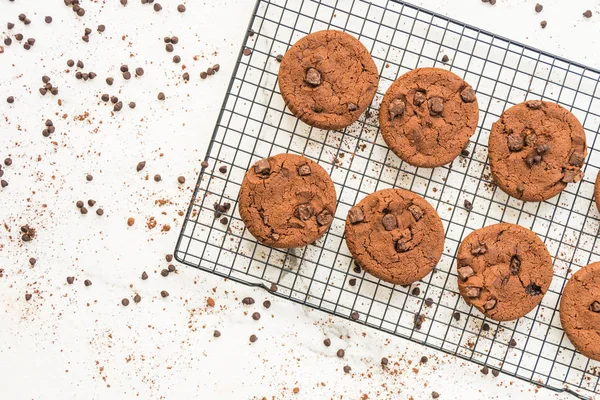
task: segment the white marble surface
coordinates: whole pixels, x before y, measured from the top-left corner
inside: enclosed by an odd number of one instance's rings
[[[254,2],[250,0],[187,0],[187,13],[177,13],[175,1],[162,1],[163,10],[158,13],[134,0],[125,8],[116,1],[82,1],[87,15],[79,19],[59,0],[0,1],[0,31],[5,33],[8,20],[17,24],[12,32],[36,38],[35,46],[29,51],[14,43],[0,54],[0,159],[10,156],[14,162],[3,174],[10,186],[1,190],[0,265],[0,385],[2,399],[259,399],[372,398],[428,399],[433,389],[446,398],[569,398],[508,377],[482,376],[477,366],[400,339],[268,296],[265,292],[238,285],[186,267],[164,279],[159,271],[167,266],[163,256],[173,250],[185,210],[224,95]],[[543,14],[533,12],[535,1],[501,0],[493,7],[478,1],[413,0],[416,4],[595,67],[600,63],[597,49],[600,14],[584,21],[582,11],[599,6],[597,1],[545,0]],[[65,71],[68,58],[85,61],[84,72],[93,71],[99,75],[94,81],[81,82]],[[135,111],[126,107],[113,117],[110,107],[98,100],[101,93],[115,94],[126,103],[136,101]],[[145,69],[144,77],[124,81],[117,71],[122,63]],[[26,222],[37,228],[37,237],[30,243],[21,243],[17,229]],[[38,95],[44,73],[60,88],[59,96]],[[98,202],[88,215],[80,215],[73,202],[93,198]],[[180,40],[173,54],[165,53],[162,36],[177,35]],[[53,120],[57,132],[49,139],[40,135],[47,117]],[[222,70],[203,82],[198,73],[217,62]],[[122,307],[121,299],[138,293],[143,297],[141,303]],[[389,357],[392,366],[386,372],[378,366],[382,356]],[[253,296],[258,302],[249,307],[239,304],[242,297]],[[16,17],[23,12],[34,22],[26,28]],[[86,26],[93,29],[89,44],[80,39]],[[147,161],[145,172],[137,173],[134,166],[141,160]],[[184,67],[192,76],[187,84],[180,78]],[[108,88],[103,79],[114,75],[116,84]],[[343,361],[334,355],[338,348],[347,349]],[[267,298],[274,304],[267,312],[260,303]],[[180,65],[170,62],[174,53],[183,57]],[[153,230],[146,226],[151,216],[158,222]],[[263,315],[258,322],[249,317],[256,310]],[[99,23],[107,25],[102,35],[94,30]],[[160,90],[168,96],[165,102],[155,99]],[[422,355],[430,357],[427,365],[417,365]],[[330,337],[333,345],[325,349],[321,340]],[[188,183],[179,186],[175,178],[184,175]],[[541,19],[549,21],[545,31],[538,28]],[[11,106],[4,101],[10,94],[17,99]],[[100,206],[106,211],[101,218],[93,212]],[[252,345],[247,340],[252,333],[260,338]],[[67,285],[66,276],[76,276],[75,284]],[[352,374],[343,374],[343,365],[351,365]],[[43,22],[47,14],[55,19],[49,26]],[[27,263],[31,256],[39,260],[33,268]],[[139,279],[144,270],[151,276],[146,282]],[[215,308],[206,306],[208,296],[215,300]],[[215,328],[223,334],[218,340],[211,336]],[[159,291],[167,290],[171,295],[163,300]],[[133,227],[125,224],[129,217],[136,218]],[[158,173],[163,177],[158,184],[151,178]],[[84,179],[88,172],[95,177],[90,183]],[[82,284],[86,278],[94,283],[88,288]],[[24,298],[26,292],[34,295],[28,303]]]

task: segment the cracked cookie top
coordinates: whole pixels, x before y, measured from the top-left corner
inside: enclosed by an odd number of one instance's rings
[[[416,194],[406,190],[397,188],[380,190],[369,195],[349,210],[346,221],[345,234],[346,243],[356,262],[366,271],[378,278],[395,284],[408,285],[422,278],[432,271],[441,257],[444,243],[444,229],[440,218],[434,208],[424,199]]]
[[[527,201],[541,201],[551,198],[564,190],[568,183],[577,182],[582,179],[583,174],[581,170],[587,154],[585,131],[577,118],[566,109],[555,103],[537,100],[533,100],[515,105],[504,112],[498,121],[493,124],[489,140],[489,155],[491,171],[495,181],[500,188],[513,197]]]
[[[538,305],[549,288],[553,275],[553,269],[551,257],[545,245],[534,232],[515,224],[500,223],[479,229],[471,233],[462,241],[457,254],[457,270],[459,290],[465,301],[493,320],[502,321],[514,320],[525,315]]]
[[[333,182],[327,172],[314,161],[299,155],[283,153],[259,160],[247,171],[241,186],[238,205],[240,215],[248,230],[262,243],[269,246],[280,248],[302,247],[314,242],[324,234],[332,223],[336,208],[336,194]]]
[[[388,89],[381,103],[379,114],[380,127],[384,139],[392,151],[402,159],[412,165],[420,167],[438,167],[451,162],[467,145],[476,128],[479,117],[478,103],[474,90],[462,79],[453,73],[442,69],[434,68],[420,68],[409,72],[399,77]]]
[[[281,62],[278,81],[281,93],[287,106],[294,115],[307,124],[318,128],[331,130],[343,128],[355,122],[371,102],[376,93],[379,81],[378,70],[370,54],[360,41],[348,34],[340,31],[326,30],[310,34],[297,41],[286,53]]]
[[[563,291],[560,306],[560,317],[561,323],[569,339],[578,351],[590,358],[600,361],[600,347],[598,341],[600,334],[600,262],[595,262],[579,270],[570,278]]]

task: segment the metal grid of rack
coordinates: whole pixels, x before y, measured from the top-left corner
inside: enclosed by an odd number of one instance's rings
[[[600,365],[576,352],[561,328],[558,310],[560,295],[568,278],[581,267],[600,258],[600,244],[597,240],[600,216],[593,202],[594,180],[600,166],[600,142],[595,141],[600,125],[600,72],[534,49],[400,1],[382,0],[258,0],[237,62],[206,158],[210,166],[201,173],[174,253],[180,262],[245,284],[263,287],[276,295],[345,318],[358,314],[356,322],[423,344],[553,390],[566,391],[583,398],[599,392]],[[540,98],[558,103],[572,111],[585,127],[589,149],[584,181],[570,186],[557,197],[541,203],[524,203],[505,194],[492,181],[487,156],[487,143],[491,126],[506,108],[525,100]],[[401,161],[387,147],[378,130],[378,107],[385,91],[399,75],[418,67],[448,68],[476,88],[480,109],[479,125],[469,145],[469,155],[457,158],[452,164],[436,169],[416,168]],[[381,76],[378,92],[370,108],[356,123],[341,131],[325,131],[302,124],[286,108],[277,86],[278,63],[276,57],[306,34],[325,29],[340,29],[357,37],[371,52]],[[345,217],[349,208],[373,191],[391,187],[405,188],[424,196],[437,210],[445,226],[445,251],[434,272],[409,287],[395,286],[379,280],[355,267],[343,237]],[[302,154],[314,160],[331,174],[339,200],[334,222],[328,232],[314,244],[302,249],[278,250],[261,245],[246,231],[237,211],[237,196],[245,171],[258,159],[282,152]],[[489,320],[462,300],[457,287],[455,255],[462,238],[474,230],[499,221],[517,223],[533,230],[543,239],[554,260],[555,276],[542,304],[520,320],[502,323]],[[226,225],[214,216],[214,204],[232,203]],[[462,207],[465,199],[474,205],[470,213]],[[440,62],[444,54],[451,59],[446,63]],[[414,325],[417,318],[425,318],[421,324]]]

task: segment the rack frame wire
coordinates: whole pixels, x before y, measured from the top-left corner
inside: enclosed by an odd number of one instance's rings
[[[600,71],[595,70],[398,0],[257,0],[205,158],[210,166],[201,172],[174,252],[178,262],[248,285],[261,287],[278,296],[425,345],[552,390],[566,392],[583,399],[599,393],[600,364],[577,353],[561,328],[558,310],[560,295],[568,278],[580,268],[600,258],[600,215],[593,201],[595,175],[600,169],[600,141],[596,140],[600,127]],[[506,108],[522,101],[539,98],[561,104],[575,114],[585,128],[588,144],[584,179],[545,203],[526,203],[510,197],[494,185],[489,168],[486,145],[491,126]],[[417,67],[447,68],[469,82],[477,92],[481,112],[478,126],[468,146],[469,156],[461,156],[449,165],[435,169],[417,168],[401,161],[385,144],[378,130],[377,111],[384,93],[397,77]],[[297,120],[286,108],[277,87],[278,56],[304,35],[324,29],[341,29],[358,38],[371,53],[380,73],[380,86],[372,104],[356,123],[341,131],[326,131],[310,127]],[[302,154],[318,162],[333,177],[339,204],[331,228],[320,240],[306,248],[283,250],[264,247],[248,233],[237,211],[237,196],[245,171],[258,159],[282,152]],[[343,237],[345,217],[349,208],[373,191],[396,186],[421,194],[435,207],[443,221],[446,239],[443,255],[434,272],[408,287],[389,284],[361,271],[353,262]],[[459,243],[471,231],[498,222],[516,223],[533,230],[543,239],[554,260],[554,279],[542,303],[526,316],[515,321],[499,323],[488,319],[462,300],[458,292],[455,258]],[[232,203],[225,222],[215,216],[214,204]],[[473,211],[464,210],[464,199],[473,203]],[[449,63],[441,62],[442,54],[449,55]]]

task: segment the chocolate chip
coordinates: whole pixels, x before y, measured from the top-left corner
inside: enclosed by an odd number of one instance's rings
[[[592,11],[590,10],[586,10],[583,14],[583,16],[587,18],[591,18],[592,16]]]
[[[259,160],[255,163],[254,167],[254,171],[256,174],[263,175],[268,175],[270,172],[270,164],[267,158]],[[225,170],[226,171],[222,173],[224,173],[227,171]]]
[[[453,318],[457,321],[459,321],[461,316],[462,315],[458,312],[454,312],[453,314]]]
[[[219,220],[221,224],[226,225],[228,223],[228,219],[227,217],[223,217]]]
[[[42,77],[42,81],[43,83],[47,83],[50,82],[51,78],[45,75],[43,76]]]
[[[523,137],[520,135],[516,134],[512,134],[507,137],[507,139],[508,147],[510,151],[515,152],[522,150],[524,143]]]
[[[472,203],[469,200],[465,199],[463,203],[464,204],[464,208],[468,211],[472,211],[473,207]]]
[[[169,293],[167,291],[163,290],[160,293],[161,297],[165,298],[169,296]]]
[[[479,244],[476,248],[472,248],[471,250],[471,254],[475,256],[482,255],[486,253],[487,253],[487,245],[484,243],[479,243]]]
[[[243,55],[245,56],[249,56],[252,52],[249,48],[245,48],[243,51]]]
[[[159,92],[158,97],[157,95],[158,100],[165,100],[165,94],[163,92]]]
[[[433,300],[432,298],[429,298],[425,299],[425,304],[427,307],[431,307],[433,304]]]
[[[176,44],[177,44],[179,40],[177,36],[172,36],[171,39],[171,43]]]
[[[200,78],[202,79],[206,79],[208,75],[207,73],[203,71],[203,72],[200,73]]]
[[[482,326],[482,330],[487,332],[488,330],[489,332],[490,328],[488,324],[486,323],[485,322]]]
[[[497,304],[497,300],[493,298],[490,298],[484,305],[484,309],[486,310],[490,310],[494,308],[495,308],[496,304]]]
[[[165,45],[165,50],[168,52],[172,52],[174,51],[174,47],[171,43]]]
[[[83,35],[82,38],[83,41],[85,42],[89,42],[89,36],[87,35]]]
[[[517,343],[515,339],[514,338],[510,340],[509,345],[511,347],[516,347],[517,345]]]
[[[307,163],[298,167],[298,174],[301,176],[306,176],[311,174],[311,170]]]
[[[301,204],[296,207],[294,214],[295,217],[302,220],[307,220],[311,218],[313,214],[313,210],[311,206],[308,204]]]
[[[182,4],[181,4],[177,6],[177,10],[181,13],[184,13],[186,11],[186,7]]]
[[[91,174],[87,174],[89,175],[86,175],[86,179],[88,182],[93,180],[93,176]]]
[[[84,68],[84,63],[80,60],[78,60],[77,63],[77,67],[80,68]]]
[[[350,316],[351,319],[355,321],[359,319],[359,317],[360,317],[358,312],[354,311],[353,311]]]
[[[267,309],[269,309],[271,306],[271,302],[267,300],[266,299],[263,303],[263,306]]]
[[[106,82],[108,85],[112,85],[114,83],[114,79],[110,77],[108,77],[107,79],[106,77]]]
[[[128,104],[131,109],[134,109],[136,107],[136,103],[135,102],[131,102]]]
[[[424,92],[420,91],[416,91],[413,97],[413,104],[418,107],[420,106],[426,101],[426,97]]]
[[[88,202],[87,202],[90,207],[93,207],[96,203],[96,201],[92,199],[89,199]]]
[[[162,6],[158,3],[155,3],[153,7],[155,12],[158,12],[162,10]]]
[[[156,174],[153,179],[154,179],[155,182],[160,182],[162,179],[160,175],[158,174]]]
[[[129,226],[133,226],[135,222],[135,219],[131,217],[130,216],[127,220],[127,225]]]
[[[83,207],[80,208],[80,213],[85,215],[85,214],[89,213],[88,212],[87,208]]]
[[[343,371],[346,373],[349,373],[351,371],[351,367],[347,365],[343,367]]]
[[[419,287],[414,287],[416,288],[413,288],[411,292],[413,296],[419,296],[421,291]]]
[[[535,7],[535,11],[538,13],[539,13],[543,10],[543,6],[541,4],[537,3]]]
[[[542,292],[542,288],[534,283],[530,283],[530,284],[526,286],[525,291],[527,295],[532,296],[537,296],[543,294]]]
[[[479,297],[481,290],[480,288],[476,287],[468,287],[466,290],[466,296],[470,298],[474,298]]]
[[[83,8],[79,8],[76,13],[77,13],[77,15],[81,17],[85,15],[85,10]]]
[[[4,43],[6,46],[10,46],[12,43],[12,39],[8,37],[4,39]]]
[[[584,161],[585,157],[583,152],[576,151],[574,152],[573,152],[569,160],[569,164],[575,166],[582,166]]]
[[[255,300],[251,297],[244,297],[246,298],[242,299],[242,304],[247,305],[251,305],[255,303]]]
[[[442,59],[440,60],[444,63],[447,63],[449,61],[449,57],[447,55],[443,55]]]
[[[486,366],[485,366],[480,370],[482,374],[487,375],[488,375],[489,371],[488,367]]]
[[[542,162],[542,157],[539,155],[534,151],[533,151],[526,157],[525,161],[526,165],[530,168]]]
[[[516,189],[518,193],[522,193],[521,194],[524,192],[524,188],[525,189],[523,184],[519,184]]]
[[[438,392],[434,391],[432,391],[431,396],[434,399],[436,399],[440,397],[440,394]]]
[[[5,158],[4,163],[7,166],[11,166],[12,164],[12,159],[10,158]]]
[[[443,101],[443,99],[439,97],[434,97],[428,100],[429,110],[431,116],[436,116],[442,113],[444,108]]]
[[[106,27],[105,29],[105,25],[102,24],[98,25],[97,30],[97,31],[101,33],[105,31]]]
[[[144,271],[141,276],[142,281],[143,280],[147,280],[148,278],[148,274]]]
[[[318,224],[321,226],[326,226],[330,224],[333,220],[333,216],[326,208],[325,210],[318,214],[316,219]]]
[[[427,363],[428,361],[428,357],[424,356],[422,356],[420,360],[420,363],[423,364]]]
[[[182,75],[182,79],[185,81],[189,81],[190,77],[189,73],[187,72],[186,72]]]
[[[411,213],[415,219],[417,221],[418,221],[422,218],[424,214],[420,207],[419,207],[415,205],[412,205],[408,208]]]
[[[221,335],[220,331],[216,330],[214,330],[213,335],[213,337],[217,338],[221,336]]]
[[[124,306],[128,306],[129,304],[129,300],[127,298],[123,298],[121,302],[122,305]]]
[[[137,293],[134,297],[134,299],[133,299],[136,304],[141,302],[141,298],[142,299],[140,295],[138,294]]]
[[[208,167],[209,165],[209,163],[205,160],[204,159],[201,163],[201,167],[204,169]]]
[[[342,358],[345,356],[345,351],[343,349],[339,349],[336,353],[337,357]]]
[[[499,371],[494,369],[491,370],[493,376],[496,377],[500,376],[499,375]]]
[[[357,263],[356,265],[356,260],[355,263],[355,268],[354,266],[353,270],[356,274],[360,274],[362,272],[361,268]]]
[[[32,297],[32,295],[28,293],[26,293],[25,298],[26,301],[29,301]]]
[[[550,149],[550,145],[546,143],[542,144],[541,144],[536,147],[536,151],[539,155],[543,155],[547,153]]]
[[[13,29],[15,25],[13,24],[15,23],[8,22],[7,25],[7,29],[9,30]]]
[[[21,34],[19,33],[15,35],[15,39],[19,41],[23,40],[24,36]]]
[[[357,281],[356,280],[355,278],[351,278],[350,280],[349,278],[349,282],[348,280],[350,286],[355,286]]]
[[[260,320],[261,316],[260,313],[256,312],[255,311],[252,315],[252,319],[255,320]]]
[[[29,259],[29,261],[30,265],[34,266],[35,265],[37,261],[36,259],[32,257],[32,258]]]
[[[348,218],[351,224],[356,224],[354,223],[362,222],[364,219],[364,215],[362,209],[356,206],[351,208],[348,212]]]
[[[357,110],[358,108],[358,106],[356,104],[352,103],[348,103],[347,106],[348,111],[352,112]]]
[[[307,69],[304,81],[310,85],[315,86],[319,86],[321,83],[321,73],[316,69],[311,67]]]
[[[404,101],[400,99],[395,99],[393,100],[392,100],[388,109],[390,117],[392,121],[398,116],[399,116],[403,115],[406,106]]]
[[[414,319],[414,325],[417,330],[420,330],[422,326],[422,324],[425,320],[425,316],[421,314],[415,314]]]
[[[382,223],[386,231],[390,231],[397,228],[397,217],[392,214],[386,214],[382,219]]]
[[[326,338],[323,342],[323,344],[327,347],[329,347],[331,344],[331,340],[328,338]]]
[[[101,216],[105,213],[104,212],[102,208],[100,208],[96,210],[96,214],[99,216]]]
[[[384,356],[381,360],[381,365],[383,366],[387,366],[389,362],[389,360],[385,357]]]
[[[404,240],[400,239],[401,240],[397,240],[395,244],[395,249],[398,253],[402,253],[407,251],[408,250],[408,246],[406,242]]]
[[[513,275],[517,275],[520,273],[521,265],[521,261],[519,257],[515,255],[511,258],[510,267],[510,273]]]
[[[67,277],[67,279],[66,279],[68,284],[73,284],[74,282],[74,280],[75,278],[71,276],[72,277]]]
[[[215,71],[210,67],[209,67],[206,72],[208,72],[206,73],[210,76],[214,75]]]
[[[213,65],[212,69],[216,72],[218,72],[220,68],[220,65],[218,64],[214,64],[216,65]]]
[[[283,55],[279,54],[276,56],[276,61],[279,62],[281,62],[283,58]]]
[[[84,282],[84,284],[87,288],[88,287],[92,285],[92,281],[88,279],[87,278]]]
[[[541,109],[543,104],[541,100],[531,100],[526,102],[527,107],[534,110],[538,110]]]
[[[596,301],[594,301],[590,306],[590,310],[596,313],[600,313],[600,302]]]
[[[457,270],[459,278],[463,280],[467,280],[467,279],[475,274],[474,270],[469,266],[465,266],[465,267],[458,268],[458,270]]]
[[[132,76],[130,72],[128,71],[124,72],[123,71],[122,75],[125,80],[129,80],[131,77]]]
[[[169,271],[166,269],[162,269],[161,272],[161,276],[166,277],[169,275]]]

